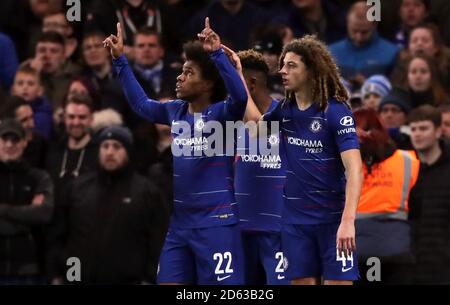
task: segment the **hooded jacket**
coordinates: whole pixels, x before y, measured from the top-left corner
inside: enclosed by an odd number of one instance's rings
[[[421,164],[418,180],[410,195],[410,218],[413,222],[415,231],[413,235],[415,244],[416,265],[414,272],[414,279],[415,283],[431,284],[434,283],[450,283],[450,179],[447,178],[450,171],[450,156],[448,146],[441,142],[442,154],[436,162],[430,165],[425,164]]]
[[[81,284],[134,284],[144,282],[155,282],[159,255],[165,235],[168,220],[168,216],[161,199],[153,184],[145,178],[137,174],[128,167],[115,172],[109,172],[101,170],[87,174],[74,181],[67,190],[64,204],[57,207],[54,224],[49,235],[48,274],[51,278],[60,277],[64,278],[68,268],[66,262],[69,257],[76,257],[80,259],[81,265]]]
[[[49,222],[53,211],[53,185],[49,176],[46,172],[31,167],[22,161],[6,163],[0,162],[0,276],[10,276],[37,275],[41,272],[39,264],[37,231],[41,225]],[[44,195],[44,200],[42,204],[36,205],[32,205],[33,197],[39,194]]]

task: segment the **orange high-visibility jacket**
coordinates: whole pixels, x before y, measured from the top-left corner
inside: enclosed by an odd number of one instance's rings
[[[420,162],[413,151],[396,150],[393,155],[382,162],[377,164],[372,167],[372,173],[368,175],[367,166],[363,167],[364,176],[364,180],[357,212],[357,219],[376,217],[399,219],[406,220],[408,215],[408,201],[410,191],[416,182],[418,177]]]

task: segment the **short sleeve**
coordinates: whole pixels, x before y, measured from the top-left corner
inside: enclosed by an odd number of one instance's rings
[[[356,131],[355,121],[353,117],[352,113],[350,109],[346,104],[337,102],[331,102],[326,111],[326,115],[329,128],[332,133],[339,150],[339,152],[343,152],[347,150],[354,149],[359,149],[359,142],[358,137]]]

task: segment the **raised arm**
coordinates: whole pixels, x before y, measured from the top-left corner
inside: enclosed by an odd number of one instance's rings
[[[232,64],[228,58],[222,46],[219,35],[212,30],[209,23],[209,18],[205,17],[205,28],[198,35],[199,40],[203,43],[204,50],[209,53],[211,58],[215,64],[223,80],[229,95],[227,102],[225,105],[227,114],[231,114],[236,119],[242,119],[244,115],[247,102],[247,91],[245,87],[245,83],[239,74],[237,70]]]
[[[161,103],[155,100],[149,99],[144,91],[136,79],[132,71],[124,54],[123,38],[120,23],[117,23],[117,35],[111,35],[103,41],[104,47],[110,48],[109,49],[113,58],[113,66],[117,74],[127,99],[131,107],[136,113],[150,121],[158,123],[170,125],[170,120],[168,114],[167,107],[171,106],[167,103]]]
[[[262,114],[256,105],[247,87],[243,74],[242,69],[242,65],[239,57],[233,50],[222,44],[222,48],[223,48],[230,61],[236,69],[243,83],[248,96],[246,108],[244,118],[245,123],[249,122],[253,122],[258,123],[258,133],[263,135],[267,135],[267,131],[266,129],[267,125],[263,123],[263,121],[267,122],[274,121],[279,121],[280,119],[279,113],[281,104],[278,105],[277,108],[270,113]],[[249,134],[252,135],[252,133]]]
[[[247,103],[244,118],[245,123],[249,121],[258,122],[262,117],[261,113],[257,107],[247,87],[243,74],[241,62],[239,57],[233,50],[222,44],[222,47],[228,57],[230,61],[234,66],[241,80],[244,85],[247,95]]]

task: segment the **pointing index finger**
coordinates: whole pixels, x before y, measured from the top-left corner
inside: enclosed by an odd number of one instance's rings
[[[122,30],[121,25],[118,21],[117,26],[117,36],[120,41],[122,38]]]
[[[206,17],[205,20],[205,29],[210,29],[209,17]]]

